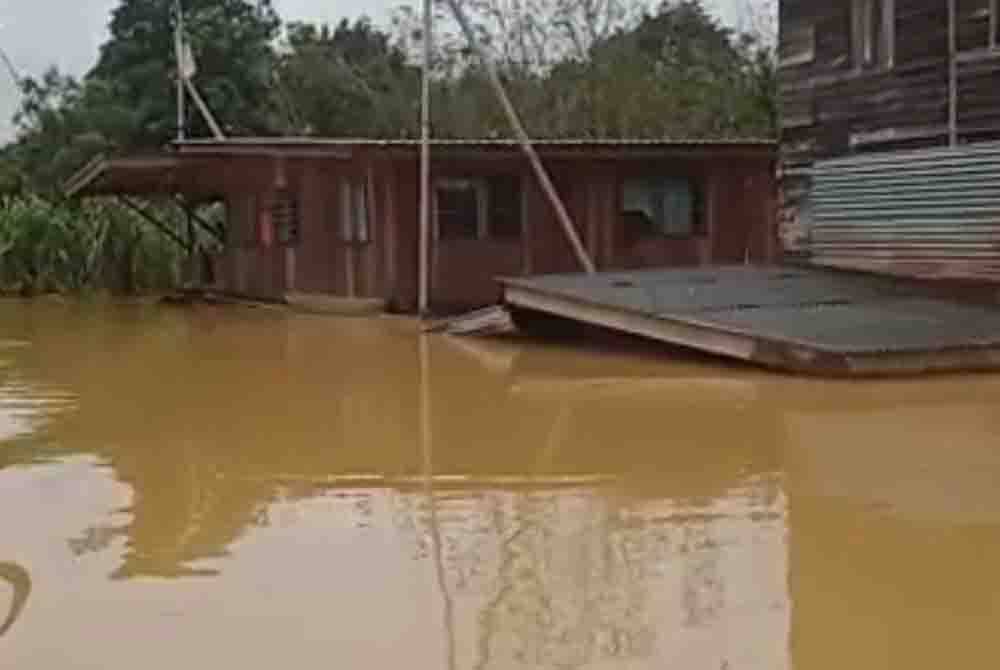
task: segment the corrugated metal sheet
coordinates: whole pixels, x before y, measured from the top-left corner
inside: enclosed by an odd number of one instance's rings
[[[913,276],[988,279],[1000,280],[1000,142],[958,148],[900,152],[819,162],[813,168],[811,251],[815,262],[823,265],[881,271]]]

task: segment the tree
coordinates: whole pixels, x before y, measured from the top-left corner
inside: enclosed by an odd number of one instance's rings
[[[247,133],[264,134],[272,130],[274,119],[272,76],[275,58],[271,44],[278,34],[280,22],[269,0],[184,0],[183,7],[187,35],[197,61],[197,83],[208,104],[223,126],[234,134]],[[109,40],[102,46],[98,62],[86,79],[104,82],[112,99],[128,102],[135,110],[129,127],[121,128],[123,145],[131,147],[157,147],[172,138],[176,130],[175,97],[174,0],[124,0],[112,13]],[[190,113],[189,122],[194,133],[203,135],[208,133],[203,121],[196,113]]]
[[[407,64],[405,53],[391,42],[390,36],[372,25],[368,19],[363,18],[351,24],[345,19],[334,28],[297,23],[288,26],[286,47],[279,60],[280,93],[285,107],[289,126],[296,131],[331,136],[376,137],[396,137],[415,134],[418,123],[419,70]]]
[[[631,0],[466,0],[464,8],[502,74],[509,94],[533,137],[703,137],[772,136],[776,129],[776,85],[773,46],[755,34],[737,32],[720,24],[698,0],[665,1],[651,12]],[[510,131],[477,58],[442,15],[435,41],[433,122],[436,134],[443,136],[509,136]],[[420,38],[412,12],[396,15],[397,38],[413,54]]]
[[[51,192],[58,189],[62,181],[93,156],[102,152],[112,151],[121,146],[122,129],[134,126],[134,109],[123,100],[117,100],[103,81],[93,80],[82,83],[52,68],[39,79],[26,78],[21,81],[22,103],[14,119],[18,132],[17,139],[5,149],[6,171],[16,177],[19,186],[38,192]]]

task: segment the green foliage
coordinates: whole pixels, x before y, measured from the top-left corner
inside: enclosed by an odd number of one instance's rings
[[[287,48],[280,58],[278,70],[280,85],[279,90],[291,130],[307,134],[348,137],[398,137],[416,132],[418,122],[419,70],[407,64],[404,52],[392,44],[388,35],[374,27],[367,19],[361,19],[352,24],[345,20],[332,29],[294,22],[287,27]]]
[[[174,284],[182,253],[178,246],[158,235],[150,234],[133,213],[102,201],[79,206],[65,203],[53,204],[36,197],[6,197],[0,202],[0,293],[39,294],[53,292],[77,292],[90,288],[104,288],[120,292],[132,292],[167,288]]]
[[[14,119],[21,131],[17,141],[5,149],[3,162],[11,175],[17,175],[20,188],[51,194],[57,191],[63,181],[95,154],[113,150],[121,145],[115,137],[127,123],[130,114],[122,103],[111,96],[106,86],[95,80],[85,85],[52,69],[39,79],[26,78],[22,84],[22,105]]]
[[[493,49],[509,93],[532,135],[539,137],[770,137],[776,133],[776,83],[773,50],[754,35],[738,35],[722,25],[706,11],[700,0],[665,2],[652,13],[634,13],[612,0],[600,2],[558,2],[555,8],[567,29],[554,35],[530,21],[497,21],[499,0],[478,0],[478,16],[499,26],[500,46]],[[435,128],[441,135],[509,135],[509,130],[477,61],[455,51],[440,54],[445,74],[437,79],[435,94]]]

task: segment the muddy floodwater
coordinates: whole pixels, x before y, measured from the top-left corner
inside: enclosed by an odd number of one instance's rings
[[[0,301],[0,667],[23,669],[146,669],[403,668],[421,670],[555,669],[858,670],[996,667],[1000,622],[1000,375],[885,382],[813,381],[654,352],[421,336],[403,319],[342,320],[227,307],[178,308]]]

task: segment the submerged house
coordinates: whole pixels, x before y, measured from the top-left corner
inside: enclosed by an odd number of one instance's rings
[[[780,234],[786,248],[824,265],[982,286],[1000,278],[1000,0],[780,0],[780,73],[782,110]]]
[[[432,146],[432,221],[427,268],[421,268],[419,221],[419,142],[301,138],[245,138],[222,140],[187,140],[156,156],[93,161],[70,181],[66,190],[73,196],[182,196],[189,202],[223,202],[227,216],[223,251],[211,260],[217,289],[258,299],[281,300],[293,293],[382,300],[394,310],[411,311],[417,308],[420,272],[428,272],[430,307],[442,311],[495,303],[501,293],[495,277],[580,271],[572,249],[517,143],[504,140],[436,140]],[[775,229],[775,146],[770,141],[550,140],[535,145],[589,255],[600,270],[771,261],[778,250]]]

